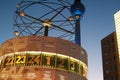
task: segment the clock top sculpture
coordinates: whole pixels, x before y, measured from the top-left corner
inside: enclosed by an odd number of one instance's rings
[[[85,11],[85,7],[84,6],[81,2],[81,0],[53,0],[22,0],[17,6],[15,20],[14,28],[15,30],[14,34],[17,36],[31,35],[36,36],[36,35],[45,36],[52,36],[56,37],[61,38],[72,41],[81,46],[80,31],[80,19],[83,15]]]

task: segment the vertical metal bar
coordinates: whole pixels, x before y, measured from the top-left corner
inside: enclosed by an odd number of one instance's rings
[[[44,36],[48,36],[48,26],[45,26]]]
[[[81,46],[81,38],[80,25],[80,19],[77,19],[75,22],[75,43]]]

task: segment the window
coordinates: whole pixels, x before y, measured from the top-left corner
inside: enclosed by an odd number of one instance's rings
[[[41,60],[40,54],[29,54],[27,57],[27,64],[28,66],[35,65],[39,65],[40,64],[40,60]]]
[[[5,67],[8,66],[14,65],[14,55],[8,55],[5,59],[4,65]]]
[[[75,72],[79,72],[79,63],[76,61],[71,59],[70,62],[70,71]]]
[[[24,65],[25,65],[26,61],[26,55],[24,54],[15,54],[15,65],[19,66]]]
[[[61,69],[68,70],[68,58],[66,57],[61,56],[57,56],[57,64],[56,65],[58,69]]]
[[[55,55],[49,54],[42,54],[42,66],[47,67],[54,68],[55,66]]]

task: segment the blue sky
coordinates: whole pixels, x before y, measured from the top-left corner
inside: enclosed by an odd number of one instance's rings
[[[86,8],[86,11],[82,19],[81,20],[81,33],[82,43],[82,47],[85,48],[88,54],[88,80],[103,80],[102,64],[101,49],[101,42],[100,44],[101,39],[108,35],[114,31],[115,31],[114,22],[114,16],[113,18],[114,13],[120,10],[120,0],[82,0],[82,1]],[[16,8],[16,3],[20,0],[0,0],[0,34],[0,44],[1,44],[5,41],[9,39],[14,37],[13,32],[14,17],[14,13]]]

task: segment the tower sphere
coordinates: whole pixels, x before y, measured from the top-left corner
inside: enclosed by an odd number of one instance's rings
[[[75,1],[71,7],[70,11],[73,16],[76,15],[82,16],[83,15],[85,11],[85,7],[84,6],[81,2],[80,0],[75,0]]]

